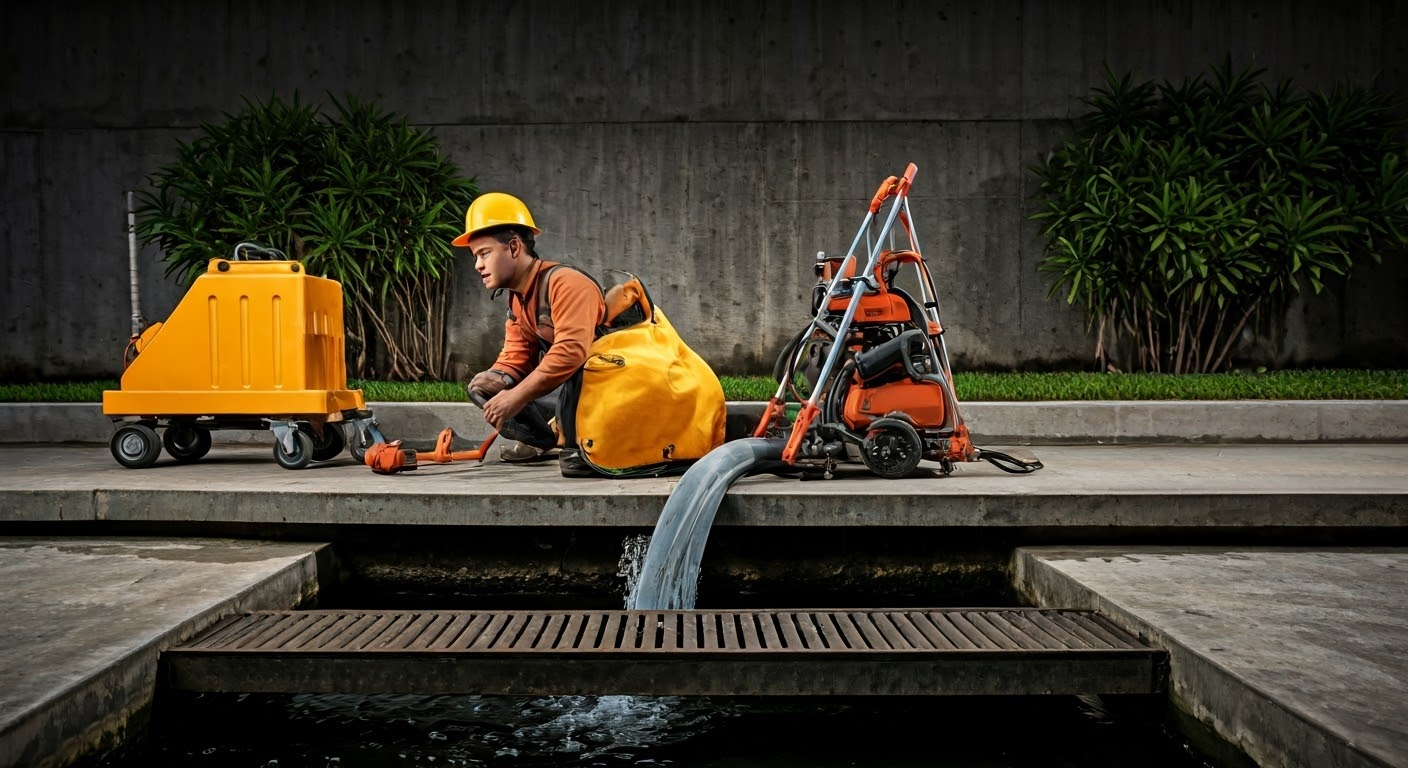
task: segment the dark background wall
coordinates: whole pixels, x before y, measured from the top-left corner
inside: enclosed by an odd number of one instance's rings
[[[961,368],[1089,366],[1093,347],[1080,316],[1046,294],[1050,281],[1035,270],[1042,251],[1028,169],[1065,135],[1106,67],[1161,79],[1199,74],[1226,54],[1307,87],[1373,80],[1402,93],[1408,61],[1406,4],[1368,0],[1161,0],[1061,2],[1057,0],[805,2],[468,2],[396,0],[105,3],[70,1],[8,4],[0,14],[0,167],[3,210],[0,372],[6,379],[117,374],[130,324],[124,190],[139,187],[200,124],[240,110],[243,99],[356,93],[433,131],[453,162],[481,186],[522,196],[544,230],[539,252],[593,269],[618,267],[640,273],[689,343],[722,372],[766,372],[781,343],[805,322],[815,253],[847,248],[877,182],[913,161],[920,168],[912,199],[919,234],[940,283],[949,348]],[[1279,357],[1286,364],[1403,365],[1408,359],[1408,267],[1399,260],[1363,270],[1325,296],[1292,304]],[[465,265],[454,292],[456,359],[467,373],[490,361],[501,339],[502,304],[491,303]],[[165,277],[155,248],[141,252],[142,311],[150,320],[164,319],[185,289]]]

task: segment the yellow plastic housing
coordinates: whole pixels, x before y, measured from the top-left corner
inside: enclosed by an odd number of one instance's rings
[[[108,416],[218,416],[317,417],[335,421],[343,411],[366,408],[361,391],[347,389],[341,285],[337,281],[307,275],[298,261],[236,261],[212,259],[165,322],[151,326],[138,342],[138,354],[122,375],[119,391],[104,391],[103,410]]]

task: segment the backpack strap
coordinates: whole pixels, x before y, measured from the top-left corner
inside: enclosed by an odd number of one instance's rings
[[[538,282],[537,289],[538,296],[537,307],[537,317],[532,318],[532,325],[536,335],[539,319],[544,317],[551,318],[551,301],[549,293],[549,286],[552,273],[563,267],[574,270],[588,277],[596,286],[604,301],[605,294],[599,281],[589,273],[577,266],[566,263],[557,263],[540,272],[537,278]],[[539,336],[538,339],[541,353],[545,355],[551,345]],[[599,338],[607,332],[606,326],[599,324],[594,331],[594,338]],[[511,299],[510,304],[510,316],[513,316],[513,303]],[[526,313],[526,307],[520,306],[520,311]]]

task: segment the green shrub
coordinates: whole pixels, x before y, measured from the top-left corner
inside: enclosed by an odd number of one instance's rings
[[[473,180],[459,177],[454,167],[441,157],[436,139],[399,118],[353,98],[334,102],[335,111],[330,117],[295,96],[289,103],[274,97],[264,103],[245,102],[245,109],[220,123],[204,124],[195,138],[178,146],[177,159],[149,176],[150,189],[138,192],[137,233],[144,243],[160,245],[170,273],[188,283],[205,271],[210,258],[230,256],[236,243],[250,241],[272,246],[303,262],[310,273],[338,280],[344,289],[348,368],[350,376],[408,380],[449,378],[446,316],[450,269],[454,252],[449,242],[459,231],[460,213],[477,192]]]
[[[1301,93],[1285,81],[1273,88],[1260,84],[1261,69],[1233,70],[1229,60],[1205,76],[1157,84],[1113,75],[1085,101],[1093,108],[1072,137],[1036,168],[1043,209],[1032,218],[1040,220],[1049,245],[1039,268],[1056,276],[1051,292],[1082,308],[1096,334],[1096,357],[1102,367],[1159,372],[1209,372],[1227,369],[1241,334],[1256,315],[1308,287],[1318,294],[1332,275],[1348,276],[1353,266],[1408,245],[1408,151],[1389,99],[1371,89],[1344,85],[1327,92]]]

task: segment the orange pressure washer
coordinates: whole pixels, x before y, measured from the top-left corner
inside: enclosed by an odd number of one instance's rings
[[[951,473],[955,463],[985,460],[1008,472],[1022,474],[1042,468],[1041,462],[975,447],[960,412],[943,336],[937,292],[919,244],[909,204],[909,192],[918,167],[910,163],[902,177],[888,177],[877,190],[853,242],[843,258],[817,254],[812,321],[786,345],[774,370],[779,384],[752,436],[787,438],[781,461],[795,467],[822,471],[828,478],[838,462],[860,460],[876,475],[896,479],[914,471],[922,459],[938,462],[944,474]],[[898,284],[906,272],[912,272],[919,291],[918,300]],[[897,220],[908,238],[908,248],[894,248],[893,226]],[[793,423],[786,418],[788,395],[802,404]],[[857,252],[865,239],[867,260],[859,270]],[[877,234],[873,229],[883,210],[887,212]]]

